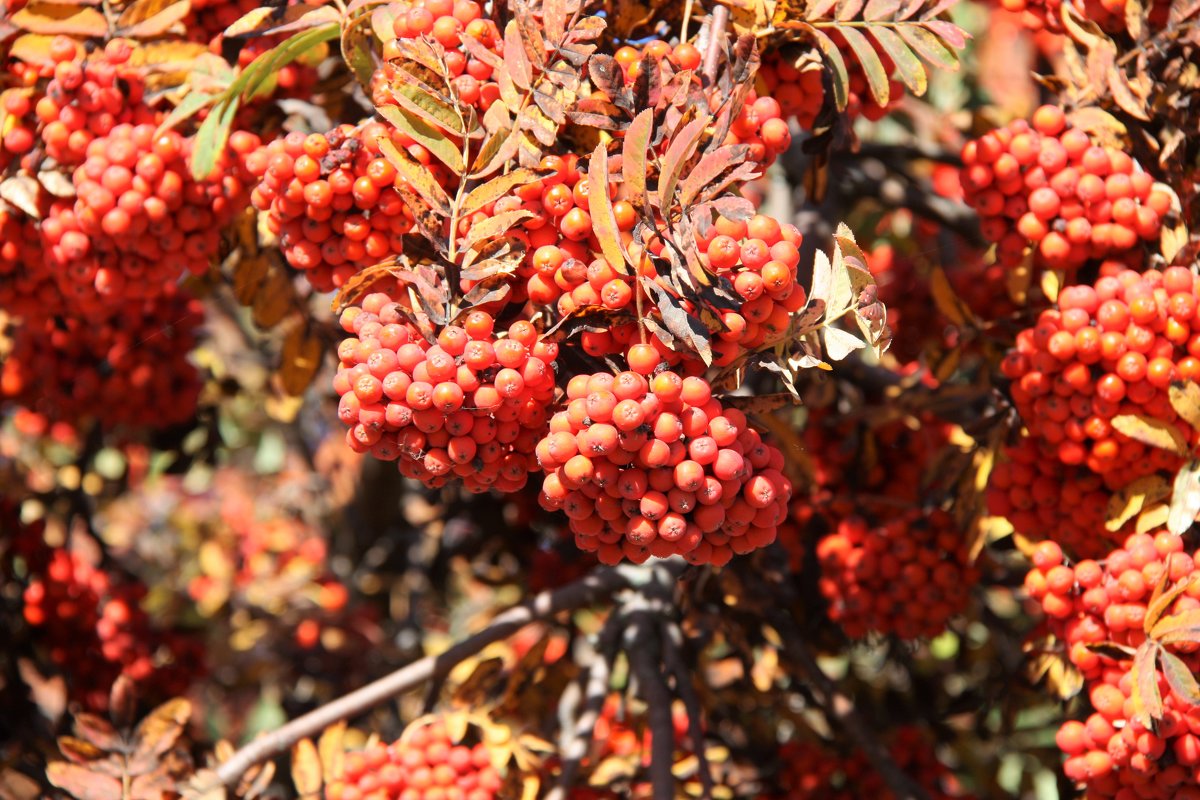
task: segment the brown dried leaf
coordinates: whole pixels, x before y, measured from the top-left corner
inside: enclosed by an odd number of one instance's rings
[[[176,698],[166,702],[155,709],[139,723],[133,737],[133,752],[128,759],[128,768],[133,775],[149,772],[161,756],[175,746],[191,714],[191,703],[183,698]]]
[[[279,375],[284,391],[293,396],[300,396],[313,381],[321,365],[323,353],[323,343],[317,332],[302,324],[290,331],[282,343]]]
[[[400,178],[423,199],[430,209],[443,217],[450,217],[452,211],[449,198],[440,183],[426,167],[415,159],[407,152],[396,147],[390,139],[381,137],[379,141],[380,150],[388,161],[396,170]],[[402,117],[397,108],[397,117]],[[389,118],[388,114],[384,113],[385,118]]]
[[[266,329],[272,328],[284,319],[292,308],[293,295],[290,281],[283,270],[271,269],[267,273],[257,292],[254,296],[252,306],[252,316],[255,323],[259,328]]]
[[[711,116],[705,111],[701,111],[701,116],[687,123],[673,138],[662,160],[662,165],[658,185],[658,206],[665,211],[673,206],[675,188],[687,162],[694,153],[707,125],[711,120]]]
[[[53,762],[46,767],[46,777],[52,784],[78,800],[123,800],[122,784],[118,779],[92,771],[83,766],[64,762]]]

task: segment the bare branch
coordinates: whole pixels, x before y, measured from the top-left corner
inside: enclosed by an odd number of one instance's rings
[[[284,752],[301,739],[315,735],[336,722],[353,717],[431,679],[445,674],[459,663],[482,650],[488,645],[506,638],[530,623],[551,617],[560,612],[588,605],[608,596],[621,587],[629,584],[634,575],[627,567],[601,568],[579,580],[557,589],[543,592],[524,603],[499,613],[486,628],[451,647],[442,654],[419,659],[361,688],[295,719],[243,746],[218,768],[217,775],[225,786],[233,786],[248,768]]]
[[[682,657],[683,633],[676,619],[661,622],[664,660],[669,672],[674,676],[676,695],[683,701],[688,717],[688,732],[695,750],[703,792],[702,798],[711,798],[713,789],[713,780],[703,741],[703,704],[692,681],[692,673],[687,669]]]
[[[804,676],[813,695],[828,718],[832,727],[840,727],[866,755],[872,766],[899,800],[930,800],[928,792],[898,766],[876,734],[857,712],[853,700],[842,692],[820,667],[804,640],[802,633],[788,615],[776,612],[770,616],[771,625],[779,631],[786,653]]]
[[[641,610],[634,613],[634,621],[627,630],[625,649],[629,656],[639,695],[646,703],[651,736],[650,778],[654,800],[672,800],[675,796],[675,780],[672,770],[674,759],[675,741],[672,714],[672,697],[661,670],[661,642],[656,634],[655,611]]]

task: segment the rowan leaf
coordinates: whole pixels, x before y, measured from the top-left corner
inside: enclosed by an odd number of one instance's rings
[[[60,761],[49,764],[46,768],[46,777],[52,784],[78,800],[123,800],[122,783],[116,778],[93,771],[83,766]]]
[[[293,746],[291,756],[291,775],[293,784],[300,797],[305,799],[319,797],[323,783],[322,776],[322,765],[316,746],[310,738],[303,738]]]
[[[649,200],[647,191],[648,169],[647,153],[654,127],[654,114],[652,109],[647,108],[640,112],[630,124],[625,134],[622,145],[622,175],[626,189],[627,198],[633,203],[640,215],[648,216],[650,212]]]
[[[398,106],[386,105],[377,107],[379,114],[426,149],[441,162],[456,176],[461,176],[465,171],[466,167],[460,147],[454,141],[419,117],[406,109]]]
[[[653,296],[664,324],[671,335],[690,346],[707,366],[713,361],[709,331],[699,320],[686,313],[677,300],[673,297],[655,281],[645,276],[639,276],[640,285]]]
[[[959,60],[957,52],[935,33],[927,27],[929,23],[897,25],[896,31],[913,50],[929,63],[946,70],[955,71],[959,69]]]
[[[923,96],[927,88],[928,79],[925,67],[908,44],[893,30],[882,25],[869,26],[867,30],[893,61],[895,68],[901,79],[915,96]]]
[[[1156,666],[1158,656],[1163,648],[1152,640],[1146,640],[1137,650],[1132,662],[1131,672],[1132,682],[1131,700],[1133,707],[1132,719],[1139,722],[1147,729],[1152,729],[1155,721],[1162,718],[1164,709],[1158,685],[1158,672]]]
[[[181,21],[191,12],[190,0],[137,0],[124,9],[116,23],[116,35],[135,39],[159,36],[168,31],[172,26]]]
[[[317,332],[306,325],[300,325],[291,330],[284,339],[281,348],[281,358],[279,374],[284,391],[293,396],[301,396],[314,379],[321,365],[323,352],[323,343]]]
[[[660,208],[665,211],[673,206],[675,188],[687,161],[694,153],[710,117],[706,111],[702,111],[703,116],[693,120],[684,126],[673,139],[662,160],[662,165],[658,185],[658,200]]]
[[[317,748],[320,756],[322,771],[325,780],[331,784],[342,779],[344,772],[345,752],[344,740],[348,724],[343,720],[325,729],[317,743]]]
[[[94,8],[44,2],[33,2],[18,11],[9,18],[11,23],[19,29],[35,34],[62,34],[86,37],[105,37],[108,33],[108,25],[102,13]]]
[[[1105,527],[1112,532],[1117,532],[1130,520],[1142,512],[1142,510],[1170,496],[1171,490],[1165,479],[1157,474],[1136,479],[1112,495],[1108,503]]]
[[[472,225],[467,233],[463,250],[478,249],[480,244],[491,240],[503,235],[516,224],[532,217],[534,213],[526,209],[516,209],[491,216],[486,219]]]
[[[380,151],[396,170],[405,183],[419,194],[433,211],[444,217],[450,217],[452,209],[449,198],[438,181],[428,169],[405,151],[399,149],[387,137],[381,137],[379,141]]]
[[[395,87],[392,96],[397,100],[399,105],[415,113],[433,125],[439,126],[454,134],[462,136],[470,133],[459,113],[451,104],[423,89],[414,85],[406,83]]]
[[[1189,448],[1185,438],[1174,424],[1143,415],[1124,414],[1114,417],[1111,421],[1112,427],[1121,434],[1149,446],[1170,451],[1180,455],[1187,455]]]
[[[866,343],[858,337],[840,328],[831,325],[823,329],[826,354],[830,360],[835,361],[842,360],[856,350],[866,347]]]
[[[1181,418],[1195,429],[1200,430],[1200,385],[1191,380],[1174,382],[1168,387],[1168,396],[1172,407]]]
[[[513,83],[523,91],[528,91],[533,81],[533,66],[530,61],[528,53],[521,40],[521,32],[517,20],[510,20],[504,29],[504,60]]]
[[[625,249],[622,245],[609,191],[608,153],[604,143],[599,143],[593,152],[588,168],[589,209],[595,235],[600,244],[602,253],[611,268],[620,274],[628,274]]]
[[[810,31],[827,64],[832,71],[830,78],[836,106],[839,111],[845,110],[848,102],[850,81],[848,71],[840,48],[830,37],[819,29],[812,27]]]
[[[1182,535],[1187,532],[1200,514],[1200,460],[1191,459],[1181,467],[1174,480],[1167,522],[1168,531],[1176,535]]]
[[[842,26],[839,31],[853,52],[861,67],[866,78],[872,97],[879,106],[886,107],[890,98],[889,76],[877,51],[863,33],[856,29]]]
[[[1190,668],[1184,661],[1174,654],[1164,649],[1159,653],[1163,672],[1172,693],[1187,706],[1193,706],[1200,705],[1200,686]]]
[[[494,202],[519,187],[527,185],[548,176],[550,172],[521,167],[495,178],[474,188],[467,194],[459,211],[461,216],[467,216]]]
[[[138,724],[133,737],[133,752],[128,759],[128,769],[136,775],[150,770],[162,755],[174,747],[191,715],[192,707],[190,702],[182,698],[174,698],[157,707]]]

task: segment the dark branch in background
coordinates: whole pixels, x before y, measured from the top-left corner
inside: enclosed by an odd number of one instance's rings
[[[505,639],[530,623],[551,617],[558,613],[592,604],[610,595],[618,589],[639,581],[636,570],[626,567],[599,569],[579,580],[557,589],[540,593],[524,603],[502,612],[483,630],[456,644],[440,655],[425,657],[338,699],[315,709],[256,739],[238,750],[215,771],[224,786],[233,786],[250,767],[285,752],[301,739],[317,735],[328,726],[360,714],[426,681],[446,674],[457,664],[481,651],[490,644]]]
[[[564,800],[576,783],[579,769],[588,752],[595,726],[599,718],[609,691],[612,663],[615,658],[622,630],[622,622],[616,614],[611,614],[602,628],[596,645],[591,650],[591,663],[575,687],[583,687],[572,692],[576,701],[582,700],[582,707],[572,724],[569,719],[560,719],[563,734],[559,748],[562,765],[557,784],[547,796],[545,800]]]
[[[636,682],[638,695],[646,702],[651,739],[650,777],[654,800],[672,800],[675,796],[675,779],[672,771],[675,746],[674,728],[672,718],[672,697],[661,670],[661,643],[656,633],[655,616],[662,613],[661,609],[648,607],[644,603],[642,609],[632,612],[633,620],[626,632],[626,648]]]
[[[770,615],[770,624],[779,632],[785,651],[804,677],[810,690],[827,717],[831,727],[840,728],[846,732],[850,740],[860,747],[873,767],[898,800],[930,800],[928,793],[898,766],[874,731],[857,712],[853,700],[843,693],[822,670],[804,640],[804,634],[786,613],[776,612]]]
[[[682,656],[683,632],[677,621],[673,619],[661,622],[664,658],[668,671],[674,677],[676,694],[684,704],[688,719],[688,734],[694,748],[703,791],[703,798],[711,797],[713,789],[713,781],[703,741],[703,704],[692,682],[692,672],[687,669]]]

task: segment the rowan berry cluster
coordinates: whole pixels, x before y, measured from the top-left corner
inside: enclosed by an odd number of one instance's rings
[[[25,621],[39,631],[38,643],[46,648],[50,660],[67,675],[71,696],[95,710],[107,708],[111,684],[120,674],[153,686],[168,695],[184,690],[196,668],[194,645],[181,638],[152,631],[148,617],[139,604],[147,589],[142,583],[115,583],[106,572],[96,568],[76,553],[61,548],[44,553],[44,558],[31,564],[33,576],[23,591]]]
[[[867,797],[890,800],[895,797],[885,782],[873,768],[867,756],[859,749],[847,755],[837,752],[827,744],[815,742],[793,742],[782,746],[779,755],[783,766],[779,778],[781,792],[770,796],[775,800],[854,800]],[[902,726],[893,731],[887,746],[895,765],[922,786],[933,800],[944,800],[967,797],[951,771],[939,761],[926,735],[918,727]]]
[[[1189,269],[1174,267],[1163,271],[1151,270],[1141,274],[1128,270],[1098,279],[1095,286],[1070,286],[1060,293],[1056,307],[1041,312],[1036,327],[1020,331],[1015,348],[1002,362],[1002,371],[1011,381],[1012,398],[1032,438],[1049,445],[1064,465],[1084,465],[1102,476],[1109,488],[1116,489],[1141,476],[1178,467],[1181,458],[1172,452],[1144,445],[1114,430],[1112,418],[1125,414],[1142,415],[1176,427],[1187,441],[1194,441],[1197,434],[1180,419],[1168,400],[1170,382],[1200,378],[1200,338],[1191,330],[1198,326],[1197,313],[1200,285]]]
[[[383,293],[374,293],[342,314],[342,328],[353,335],[339,345],[340,369],[333,385],[341,397],[339,417],[348,427],[348,446],[381,459],[397,461],[401,473],[431,486],[442,486],[452,477],[459,478],[469,491],[482,492],[495,488],[508,492],[519,490],[537,465],[533,455],[534,445],[546,428],[547,408],[554,396],[557,344],[539,341],[537,330],[527,321],[514,322],[503,337],[496,336],[493,317],[482,311],[470,311],[462,326],[445,326],[432,345],[408,322],[403,308]]]
[[[492,764],[490,751],[484,743],[468,745],[453,741],[444,722],[440,718],[412,724],[392,745],[374,744],[366,750],[346,753],[342,778],[326,785],[325,800],[361,800],[369,797],[393,800],[492,800],[498,796],[503,784],[501,775]]]
[[[1068,658],[1083,672],[1094,713],[1085,722],[1067,721],[1058,732],[1057,743],[1068,757],[1064,769],[1068,777],[1084,785],[1095,797],[1127,797],[1169,798],[1200,795],[1200,715],[1190,702],[1176,695],[1159,668],[1155,668],[1165,712],[1152,731],[1134,719],[1131,661],[1107,650],[1099,651],[1088,646],[1109,642],[1135,648],[1145,640],[1144,624],[1153,594],[1166,574],[1166,587],[1181,589],[1165,610],[1164,616],[1200,610],[1200,584],[1191,581],[1199,554],[1184,552],[1184,540],[1166,531],[1129,535],[1122,547],[1109,552],[1102,562],[1086,560],[1069,565],[1055,542],[1043,542],[1033,551],[1033,568],[1025,579],[1026,592],[1046,613],[1050,630],[1066,644]],[[1194,674],[1200,667],[1195,644],[1184,642],[1163,645]]]
[[[145,300],[170,290],[183,274],[202,274],[218,255],[221,228],[247,203],[245,184],[237,169],[227,169],[221,177],[206,181],[194,181],[187,165],[192,143],[173,130],[157,135],[154,124],[120,125],[89,143],[85,161],[74,170],[75,201],[56,201],[40,227],[47,268],[54,274],[64,295],[74,304],[73,310],[86,315],[109,315],[112,300]],[[238,131],[230,139],[231,151],[242,157],[260,146],[257,135]]]
[[[597,552],[601,561],[614,564],[624,558],[640,563],[651,556],[665,557],[679,553],[693,563],[726,564],[734,553],[745,553],[773,542],[777,525],[785,519],[792,486],[782,474],[783,455],[751,429],[740,410],[723,407],[703,377],[681,378],[676,372],[656,369],[662,360],[651,345],[633,345],[626,358],[631,369],[614,376],[609,373],[574,376],[567,385],[567,407],[551,417],[548,435],[537,444],[537,460],[546,473],[540,499],[545,508],[565,511],[579,548]]]
[[[1109,532],[1105,527],[1109,499],[1111,495],[1100,476],[1083,467],[1064,465],[1046,444],[1028,437],[1022,437],[1018,442],[1004,448],[1004,459],[995,464],[990,476],[987,491],[987,505],[989,514],[1006,518],[1016,532],[1033,541],[1053,540],[1076,558],[1100,558],[1123,540],[1125,534]]]
[[[203,319],[203,308],[199,301],[181,295],[161,297],[151,303],[126,303],[113,307],[114,315],[103,322],[71,316],[49,317],[26,320],[15,332],[13,350],[0,369],[0,397],[11,398],[55,422],[79,423],[93,419],[104,427],[161,428],[184,422],[194,414],[201,385],[197,371],[187,358],[194,347],[198,328]]]
[[[42,266],[43,253],[38,240],[39,234],[35,222],[24,213],[12,208],[0,209],[0,308],[19,318],[37,317],[52,309],[62,309],[64,302],[54,278]]]
[[[1138,168],[1125,152],[1096,144],[1085,131],[1070,124],[1062,108],[1046,105],[1034,112],[1031,121],[1017,120],[967,143],[963,149],[961,179],[967,202],[980,213],[983,237],[998,244],[997,259],[1011,269],[1022,264],[1027,248],[1032,248],[1035,268],[1072,272],[1089,260],[1117,258],[1136,268],[1144,261],[1139,243],[1156,240],[1172,201],[1167,193],[1154,187],[1153,177]]]
[[[269,212],[268,227],[277,235],[285,258],[319,291],[330,291],[363,269],[403,251],[402,235],[412,229],[413,217],[396,189],[396,170],[379,150],[379,137],[389,137],[397,147],[407,148],[419,160],[430,161],[430,154],[403,133],[374,122],[357,128],[346,124],[326,134],[291,133],[246,157],[246,168],[261,181],[250,195],[256,209]]]
[[[763,89],[762,96],[769,96],[779,104],[781,117],[785,120],[794,119],[801,129],[811,132],[825,103],[824,76],[825,72],[819,61],[811,59],[805,68],[798,68],[796,57],[789,57],[787,51],[769,53],[764,56],[758,74],[758,79]]]
[[[998,0],[998,5],[1008,11],[1020,14],[1022,23],[1027,29],[1035,31],[1046,30],[1053,33],[1062,33],[1064,29],[1061,17],[1062,0]],[[1108,33],[1119,34],[1127,31],[1126,14],[1126,0],[1084,0],[1074,4],[1086,20],[1096,23]],[[1148,24],[1157,29],[1166,24],[1169,13],[1170,3],[1163,0],[1151,0],[1148,11]]]
[[[73,167],[84,160],[90,143],[123,123],[134,124],[154,122],[154,112],[142,103],[144,79],[126,65],[133,50],[124,40],[113,40],[103,49],[84,59],[75,39],[59,35],[50,44],[50,55],[55,63],[52,77],[41,92],[32,87],[28,92],[6,93],[5,110],[15,121],[0,143],[1,159],[25,156],[35,157],[39,149],[62,166]],[[38,157],[26,166],[36,170]]]
[[[839,521],[835,531],[818,542],[816,555],[822,569],[818,588],[829,603],[829,615],[851,638],[861,638],[874,631],[907,639],[937,636],[951,617],[965,610],[979,573],[971,563],[968,543],[949,513],[939,510],[926,513],[913,509],[892,514],[886,522],[873,526],[861,517],[848,517]],[[914,606],[923,609],[919,616],[911,613]]]

